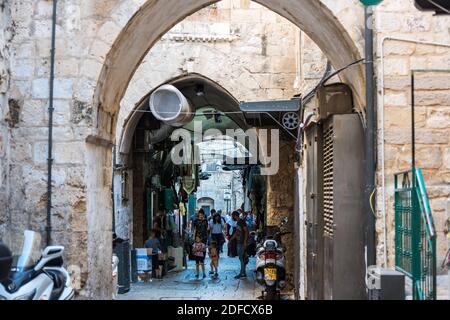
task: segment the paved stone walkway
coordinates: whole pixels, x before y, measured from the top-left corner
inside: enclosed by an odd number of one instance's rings
[[[131,290],[127,294],[118,295],[118,300],[170,300],[174,299],[181,300],[254,300],[261,295],[261,288],[255,282],[253,270],[254,270],[255,258],[251,258],[247,268],[247,279],[238,280],[233,278],[239,272],[239,262],[238,258],[230,258],[222,254],[219,266],[219,279],[213,279],[208,275],[210,262],[208,258],[204,261],[207,275],[206,279],[195,279],[195,261],[188,261],[188,269],[180,272],[170,272],[165,276],[163,280],[155,280],[146,283],[140,282],[132,284]]]

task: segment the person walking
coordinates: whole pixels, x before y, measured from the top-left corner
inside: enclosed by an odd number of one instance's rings
[[[162,279],[162,266],[159,260],[159,254],[158,254],[161,250],[161,245],[159,240],[156,236],[157,232],[157,230],[153,229],[150,232],[150,236],[148,240],[146,241],[144,245],[146,249],[151,249],[152,271],[152,277],[154,277],[157,279]]]
[[[217,212],[216,211],[215,209],[211,209],[210,214],[207,219],[209,223],[211,221],[212,221]]]
[[[205,245],[207,244],[208,236],[208,220],[207,220],[203,209],[199,209],[197,217],[194,221],[193,224],[193,231],[194,239],[198,238],[196,237],[198,236]]]
[[[248,242],[249,235],[248,228],[246,223],[240,216],[239,212],[235,211],[232,214],[233,221],[236,221],[236,229],[232,236],[231,235],[230,241],[236,241],[237,254],[239,258],[240,264],[240,270],[239,274],[235,276],[235,279],[241,279],[246,278],[246,266],[248,262],[247,250],[246,250]]]
[[[210,259],[210,264],[211,270],[210,275],[214,275],[212,276],[215,280],[216,279],[218,278],[218,274],[219,258],[220,258],[219,254],[218,245],[215,241],[211,241],[211,242],[208,248],[208,251]]]
[[[192,251],[195,258],[196,264],[196,269],[195,278],[199,279],[199,268],[201,265],[203,275],[203,279],[206,278],[204,262],[205,258],[206,249],[206,245],[207,244],[203,243],[202,239],[198,234],[193,245]]]
[[[215,215],[211,221],[210,220],[209,226],[211,234],[211,241],[215,241],[217,245],[219,252],[222,252],[223,242],[224,244],[224,238],[223,231],[224,225],[220,215],[219,214],[215,214]]]

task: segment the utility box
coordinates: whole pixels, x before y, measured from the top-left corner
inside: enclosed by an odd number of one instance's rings
[[[405,300],[405,275],[402,273],[395,270],[389,269],[378,268],[369,268],[368,274],[368,278],[369,298],[371,300]]]
[[[349,114],[354,113],[353,106],[353,95],[351,90],[349,86],[345,84],[341,83],[335,83],[323,86],[318,90],[317,95],[317,102],[318,108],[317,112],[320,119],[324,120],[334,114]]]

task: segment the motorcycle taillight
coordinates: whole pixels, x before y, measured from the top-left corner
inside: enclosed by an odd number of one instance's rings
[[[275,252],[266,252],[265,255],[265,259],[275,259],[273,260],[277,259],[277,253]]]

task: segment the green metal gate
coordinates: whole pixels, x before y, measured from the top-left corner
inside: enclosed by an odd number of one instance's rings
[[[436,300],[436,235],[430,207],[421,169],[414,168],[410,171],[395,174],[395,255],[396,269],[402,272],[412,280],[413,300]]]

